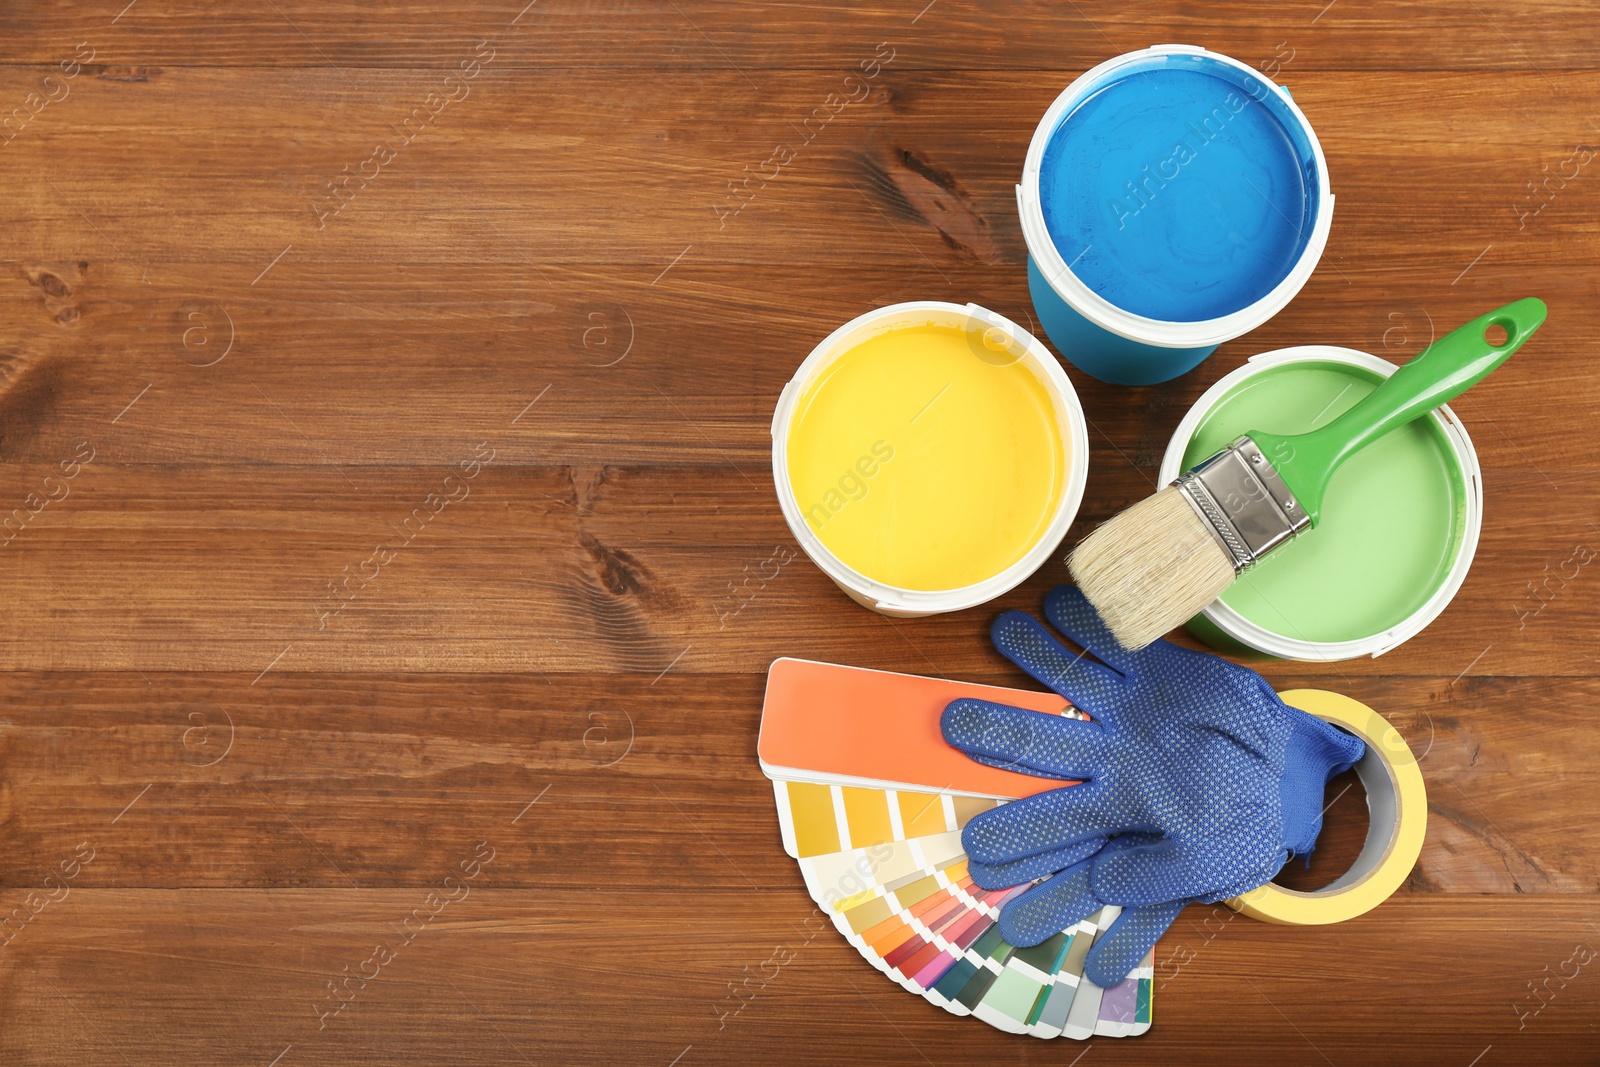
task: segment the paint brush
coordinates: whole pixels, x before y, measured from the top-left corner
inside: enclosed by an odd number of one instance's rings
[[[1099,526],[1075,548],[1068,561],[1069,571],[1121,644],[1135,651],[1195,615],[1266,554],[1319,524],[1326,488],[1339,467],[1359,450],[1460,395],[1503,363],[1545,320],[1547,309],[1541,299],[1523,298],[1471,321],[1430,345],[1338,418],[1308,433],[1286,437],[1252,430],[1224,450],[1194,466],[1171,485]],[[1497,344],[1488,337],[1495,327],[1506,334]]]

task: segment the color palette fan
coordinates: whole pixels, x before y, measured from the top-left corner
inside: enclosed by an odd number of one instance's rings
[[[1001,803],[988,789],[1002,796],[1013,773],[947,761],[949,750],[937,733],[937,711],[955,695],[1002,694],[1039,700],[1043,695],[787,659],[772,665],[760,743],[763,771],[772,779],[784,848],[798,862],[810,895],[867,961],[907,990],[954,1014],[974,1016],[1001,1030],[1043,1038],[1138,1035],[1151,1026],[1153,961],[1149,954],[1119,986],[1102,990],[1081,973],[1088,950],[1121,911],[1110,906],[1035,946],[1015,947],[1000,937],[998,909],[1028,886],[988,891],[972,882],[959,837],[968,819]],[[946,776],[947,771],[962,779],[945,788],[915,785],[914,779]],[[897,734],[893,747],[871,744],[861,731]],[[911,778],[913,788],[890,788],[873,778],[880,772],[902,786]],[[1077,714],[1053,696],[1054,706],[1037,710]],[[926,729],[930,708],[934,710],[932,737]]]

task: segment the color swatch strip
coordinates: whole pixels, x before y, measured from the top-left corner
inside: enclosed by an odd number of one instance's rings
[[[1000,906],[1027,887],[990,891],[972,883],[960,844],[960,830],[973,815],[996,806],[991,800],[950,795],[777,781],[773,782],[785,847],[798,860],[810,894],[829,913],[840,932],[868,961],[908,990],[955,1014],[970,1014],[1001,1030],[1041,1037],[1134,1036],[1150,1028],[1153,961],[1149,954],[1125,981],[1109,991],[1098,988],[1082,976],[1083,961],[1094,940],[1113,922],[1120,909],[1108,908],[1037,946],[1021,948],[1005,943],[997,927]]]
[[[951,794],[921,793],[775,780],[774,787],[785,851],[792,857],[798,859],[960,830],[973,815],[996,807],[999,801]]]

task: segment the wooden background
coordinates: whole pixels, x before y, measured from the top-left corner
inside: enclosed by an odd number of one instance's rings
[[[1582,0],[976,3],[453,2],[70,0],[0,7],[0,202],[0,515],[21,514],[0,542],[0,912],[52,897],[0,950],[0,1062],[9,1064],[990,1063],[1564,1064],[1597,1061],[1600,855],[1600,568],[1577,565],[1600,548],[1595,350],[1600,324],[1600,17]],[[1155,1028],[1140,1040],[1038,1043],[933,1009],[884,980],[835,934],[809,935],[810,901],[779,837],[754,750],[765,666],[780,654],[1016,685],[983,636],[996,609],[1032,606],[1065,572],[1057,561],[996,605],[951,616],[895,622],[853,606],[803,558],[753,579],[789,536],[772,494],[768,424],[777,392],[815,341],[858,312],[904,298],[971,300],[1030,321],[1013,187],[1036,119],[1072,77],[1113,54],[1171,40],[1223,50],[1289,83],[1325,146],[1339,209],[1323,264],[1290,308],[1177,382],[1140,390],[1105,387],[1068,368],[1093,422],[1090,488],[1073,538],[1150,490],[1169,432],[1200,391],[1253,353],[1300,342],[1349,345],[1400,360],[1455,324],[1522,294],[1546,298],[1550,322],[1521,354],[1458,406],[1482,458],[1488,508],[1476,565],[1452,607],[1420,637],[1378,661],[1266,666],[1273,683],[1348,692],[1389,716],[1422,755],[1433,815],[1419,867],[1397,898],[1360,921],[1309,931],[1187,913],[1161,944]],[[478,880],[324,1028],[317,1005],[483,841],[493,856]],[[334,216],[327,182],[360,167],[432,93],[457,95]],[[328,592],[436,492],[454,499],[339,610]],[[729,989],[783,947],[795,958],[735,1015]],[[1329,815],[1333,853],[1360,834],[1350,799]],[[806,142],[801,124],[830,97],[857,96]],[[746,182],[781,143],[796,150],[776,178]],[[891,54],[864,92],[845,75]]]

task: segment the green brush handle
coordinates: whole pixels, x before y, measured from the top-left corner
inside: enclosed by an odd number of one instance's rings
[[[1415,420],[1460,395],[1498,367],[1528,339],[1546,319],[1547,307],[1541,300],[1529,296],[1470,321],[1429,346],[1375,388],[1370,394],[1326,426],[1302,435],[1285,436],[1249,432],[1315,525],[1318,521],[1326,488],[1334,473],[1351,455],[1392,431]],[[1486,330],[1497,325],[1506,330],[1506,340],[1497,346],[1487,341]]]

